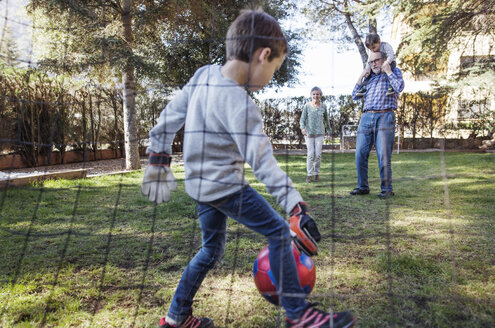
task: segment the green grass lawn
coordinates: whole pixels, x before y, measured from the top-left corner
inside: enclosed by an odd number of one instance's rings
[[[495,153],[395,153],[392,159],[395,195],[391,200],[377,199],[379,180],[376,155],[370,155],[370,195],[350,197],[349,192],[355,187],[356,175],[353,154],[323,154],[321,182],[305,184],[305,156],[281,156],[277,159],[308,203],[323,235],[319,255],[314,258],[317,268],[317,281],[309,300],[320,302],[322,307],[335,310],[350,309],[360,318],[356,327],[495,327]],[[185,193],[182,181],[169,203],[155,207],[139,193],[142,171],[122,175],[76,180],[48,181],[44,185],[0,191],[0,327],[156,327],[160,316],[164,315],[184,267],[200,246],[201,236],[195,212],[195,202]],[[257,292],[251,274],[252,264],[257,254],[266,243],[262,236],[257,235],[230,220],[225,257],[207,277],[196,298],[194,314],[212,317],[217,327],[283,327],[284,312],[265,301]],[[274,205],[274,200],[249,171],[248,178],[254,187]],[[183,181],[184,167],[174,166],[175,177]]]

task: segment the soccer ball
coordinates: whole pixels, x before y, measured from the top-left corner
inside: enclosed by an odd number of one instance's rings
[[[279,305],[278,296],[274,282],[274,278],[270,266],[268,254],[269,254],[268,246],[266,246],[261,250],[254,263],[253,268],[253,272],[255,284],[258,290],[264,298],[272,304]],[[295,260],[299,277],[300,284],[304,291],[307,295],[311,292],[314,286],[316,278],[316,272],[314,263],[311,257],[303,253],[298,251],[296,247],[292,244],[292,250]]]

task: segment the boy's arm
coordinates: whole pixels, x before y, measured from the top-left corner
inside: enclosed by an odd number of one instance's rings
[[[266,185],[266,189],[271,195],[275,196],[278,203],[290,216],[290,227],[291,233],[297,248],[310,256],[316,255],[318,252],[317,242],[321,239],[316,223],[307,210],[307,204],[303,202],[301,195],[294,188],[291,180],[279,166],[273,154],[272,146],[267,135],[263,132],[262,119],[261,114],[256,105],[252,102],[248,102],[247,106],[229,117],[229,128],[232,128],[231,135],[237,145],[238,149],[245,160],[251,167],[257,179]],[[239,117],[245,117],[245,120],[239,120]]]
[[[382,47],[382,51],[386,54],[386,61],[390,64],[395,61],[396,61],[396,58],[395,53],[392,46],[389,43],[385,42],[381,42]]]
[[[250,100],[246,107],[238,111],[229,114],[229,129],[232,137],[242,157],[251,167],[256,178],[265,185],[268,192],[276,198],[278,204],[286,211],[289,215],[296,205],[303,200],[300,194],[292,185],[292,181],[287,175],[279,166],[273,154],[272,146],[268,137],[263,131],[262,117],[256,105]],[[247,119],[239,120],[239,116]]]
[[[171,145],[176,133],[184,123],[187,111],[188,95],[187,97],[186,86],[166,107],[160,115],[158,123],[149,133],[151,145],[146,149],[149,156],[148,165],[145,170],[141,187],[141,191],[149,200],[158,204],[166,202],[170,199],[170,191],[177,190],[177,184],[170,168],[171,160]]]
[[[187,112],[188,96],[187,84],[172,100],[161,113],[158,122],[152,129],[149,134],[150,140],[150,145],[147,150],[147,153],[163,153],[172,154],[172,150],[171,146],[177,131],[181,128],[184,123]]]

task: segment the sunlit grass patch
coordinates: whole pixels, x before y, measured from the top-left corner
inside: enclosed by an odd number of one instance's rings
[[[334,310],[351,309],[359,318],[358,327],[495,327],[494,301],[495,283],[493,236],[495,232],[495,207],[493,200],[495,187],[495,155],[445,153],[447,180],[443,180],[440,153],[404,153],[393,155],[392,162],[396,195],[387,201],[377,199],[379,179],[376,155],[370,155],[370,195],[359,197],[349,195],[356,182],[354,155],[336,153],[323,155],[320,183],[306,183],[305,156],[278,156],[280,167],[287,170],[296,188],[307,202],[323,236],[315,261],[318,281],[308,300],[321,302],[321,307]],[[173,167],[179,190],[171,194],[170,202],[156,206],[139,193],[143,171],[77,180],[54,180],[28,187],[7,190],[0,214],[0,327],[65,326],[90,327],[155,327],[160,317],[164,316],[185,266],[201,246],[201,233],[196,213],[196,203],[184,191],[184,167],[175,163]],[[284,324],[284,311],[266,302],[256,289],[252,275],[252,264],[258,253],[267,243],[266,239],[232,220],[228,220],[226,254],[204,281],[194,304],[194,314],[212,317],[218,327],[278,327]],[[284,217],[288,217],[253,174],[251,169],[246,168],[246,179]]]

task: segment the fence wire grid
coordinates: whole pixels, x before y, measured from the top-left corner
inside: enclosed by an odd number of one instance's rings
[[[184,166],[176,163],[172,167],[179,183],[179,189],[168,204],[154,205],[139,194],[143,170],[111,176],[60,182],[51,181],[22,187],[11,187],[9,177],[0,192],[0,242],[3,246],[0,280],[1,305],[0,326],[11,327],[30,325],[41,327],[111,327],[118,326],[141,327],[155,326],[160,316],[165,315],[183,269],[201,246],[201,234],[194,202],[184,191]],[[352,310],[358,318],[357,327],[434,327],[461,326],[484,327],[494,323],[495,296],[481,293],[482,297],[462,291],[467,278],[459,267],[462,251],[459,241],[477,239],[487,247],[485,283],[493,288],[494,248],[493,223],[483,221],[491,230],[465,230],[455,224],[449,180],[460,176],[449,174],[448,155],[443,148],[429,157],[437,161],[436,172],[427,171],[424,175],[395,175],[394,184],[400,185],[404,194],[413,195],[412,189],[427,183],[440,184],[442,200],[435,199],[440,227],[431,222],[425,222],[431,229],[406,230],[395,217],[402,206],[406,216],[415,205],[398,199],[353,198],[347,194],[355,185],[355,178],[344,172],[346,167],[354,167],[354,157],[332,149],[324,153],[320,183],[305,185],[305,158],[287,148],[278,152],[279,165],[294,181],[296,189],[301,189],[322,232],[321,254],[316,257],[317,285],[307,299],[320,302],[327,311]],[[195,305],[196,313],[213,318],[218,327],[282,327],[285,323],[283,310],[267,303],[258,293],[252,280],[252,263],[266,242],[264,237],[229,219],[225,256],[209,274],[199,292]],[[90,152],[109,142],[96,142],[92,134],[69,145],[56,143],[57,119],[53,120],[47,143],[32,143],[22,139],[23,123],[19,118],[16,138],[0,138],[0,144],[16,147],[27,144],[33,147],[56,148],[61,145],[83,150],[82,170],[91,166]],[[5,0],[0,46],[4,44],[8,29],[23,26],[32,32],[58,29],[50,26],[38,26],[37,22],[25,23],[11,16]],[[70,101],[49,102],[24,98],[20,95],[0,95],[5,103],[48,105],[70,108],[74,103]],[[179,86],[151,82],[136,94],[156,93],[169,98],[171,90]],[[411,255],[408,246],[431,242],[442,246],[423,256]],[[246,168],[242,175],[282,213],[271,197],[258,184],[250,169]],[[38,62],[32,58],[12,58],[1,54],[5,62],[25,63],[29,69],[37,69]],[[91,61],[90,66],[104,65],[115,58],[102,46],[101,61]],[[190,44],[213,41],[202,39],[181,39],[179,34],[168,42],[176,44]],[[254,135],[241,131],[225,131],[229,136],[240,134],[245,138],[263,139],[265,135]],[[72,62],[44,63],[66,69],[72,67]],[[432,280],[439,279],[439,289],[434,289],[435,281],[422,286],[424,276]],[[7,175],[15,171],[14,163],[19,154],[14,152]],[[219,134],[206,128],[201,131],[189,131],[185,133]],[[411,275],[404,274],[404,266],[414,271]],[[370,184],[379,185],[379,179],[370,178]],[[124,144],[124,139],[113,139],[114,144]],[[48,151],[45,164],[53,164]],[[377,169],[370,158],[370,172]],[[227,88],[209,84],[205,88]],[[290,188],[286,186],[268,186],[268,188]],[[133,140],[146,144],[146,138]],[[216,34],[212,23],[211,39]],[[39,166],[46,173],[49,166]],[[329,80],[328,89],[336,83]],[[91,117],[90,126],[97,124]],[[392,156],[401,159],[403,153]]]

